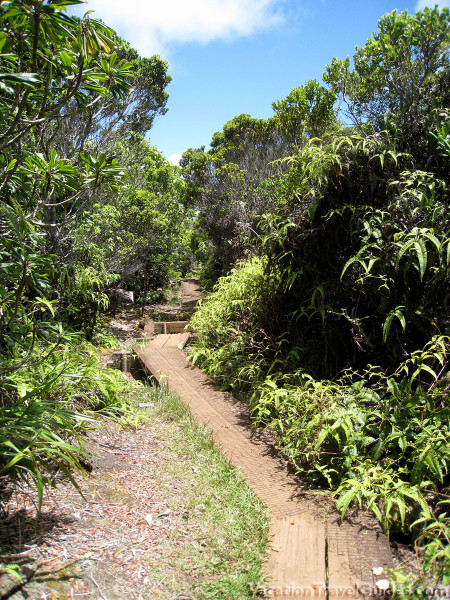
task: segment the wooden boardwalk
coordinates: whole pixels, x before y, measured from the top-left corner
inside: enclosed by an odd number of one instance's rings
[[[342,522],[334,517],[320,518],[311,502],[298,496],[298,482],[288,471],[285,464],[270,445],[262,439],[249,424],[248,416],[238,403],[221,391],[199,370],[188,363],[181,349],[187,341],[188,333],[158,335],[138,354],[146,369],[159,382],[164,383],[188,405],[195,419],[210,429],[215,441],[230,460],[241,472],[250,488],[266,503],[271,513],[270,548],[266,566],[267,578],[265,582],[255,582],[255,587],[267,598],[366,598],[381,597],[376,583],[388,578],[388,571],[392,566],[392,558],[388,540],[381,532]]]

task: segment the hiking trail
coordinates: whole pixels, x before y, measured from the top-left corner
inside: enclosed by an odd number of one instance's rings
[[[271,443],[252,426],[247,411],[238,402],[222,391],[199,369],[189,364],[182,349],[190,338],[187,333],[171,333],[171,323],[165,323],[164,333],[155,336],[144,349],[137,351],[145,369],[160,383],[164,383],[188,405],[194,418],[210,430],[215,441],[234,466],[238,468],[248,485],[267,505],[271,514],[269,551],[265,568],[267,582],[255,582],[255,588],[267,597],[352,598],[381,598],[393,564],[389,541],[378,526],[342,521],[335,513],[321,516],[313,499],[300,494],[300,481],[289,472],[286,463]],[[194,280],[182,281],[183,297],[182,312],[191,315],[201,294]]]

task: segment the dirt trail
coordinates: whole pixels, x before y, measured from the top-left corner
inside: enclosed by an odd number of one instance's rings
[[[187,334],[162,334],[153,339],[147,347],[138,353],[146,368],[158,381],[164,382],[188,404],[195,418],[210,429],[216,442],[234,465],[238,467],[250,487],[267,505],[271,512],[271,547],[266,565],[267,581],[258,588],[266,597],[365,598],[377,597],[381,594],[376,582],[388,579],[388,572],[392,565],[392,556],[387,538],[374,522],[342,523],[337,515],[320,516],[321,503],[304,493],[300,482],[290,474],[286,464],[276,451],[271,443],[251,427],[247,411],[227,394],[223,393],[198,369],[189,364],[180,348],[187,342]],[[187,295],[186,301],[193,306],[200,296],[192,281],[184,285]]]
[[[190,549],[199,532],[186,533],[184,500],[191,486],[188,475],[184,480],[169,474],[167,465],[180,459],[165,441],[177,433],[176,426],[153,416],[151,422],[145,423],[135,431],[123,428],[105,419],[102,428],[90,431],[84,445],[94,456],[92,474],[75,477],[84,495],[82,497],[68,481],[45,491],[41,518],[36,524],[37,493],[32,489],[10,491],[1,495],[0,544],[0,566],[13,563],[21,567],[23,581],[4,575],[0,576],[0,599],[11,600],[175,600],[189,597],[173,591],[166,581],[176,579],[181,590],[190,588],[190,574],[179,569],[173,562],[173,553],[183,545]]]
[[[183,297],[181,307],[181,312],[188,314],[193,314],[198,301],[202,298],[202,294],[195,279],[186,279],[181,282],[182,291]]]

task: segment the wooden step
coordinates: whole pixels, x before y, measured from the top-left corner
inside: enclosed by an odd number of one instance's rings
[[[189,322],[190,321],[172,321],[170,322],[154,322],[154,333],[159,334],[170,334],[183,333],[185,329]]]
[[[172,348],[184,348],[188,341],[190,337],[190,333],[174,333],[172,334],[160,334],[155,337],[150,341],[149,346],[155,348],[161,348],[165,347]]]

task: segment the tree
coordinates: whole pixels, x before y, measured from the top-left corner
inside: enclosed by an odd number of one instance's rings
[[[287,146],[274,118],[266,120],[253,118],[244,114],[236,117],[224,125],[223,130],[214,134],[211,143],[211,148],[207,153],[203,148],[191,149],[184,153],[180,163],[186,183],[184,194],[185,203],[190,206],[194,206],[198,212],[198,227],[207,232],[209,240],[208,246],[210,255],[208,278],[212,281],[219,275],[225,273],[236,260],[243,257],[249,246],[249,240],[255,236],[254,229],[259,218],[268,208],[269,197],[261,191],[256,192],[259,185],[283,172],[283,166],[275,161],[286,154]]]
[[[102,23],[88,19],[81,21],[67,16],[64,11],[70,4],[80,4],[79,0],[13,0],[0,2],[1,31],[0,36],[0,142],[0,401],[2,412],[0,428],[0,473],[35,482],[41,502],[44,483],[54,484],[58,471],[65,473],[76,486],[70,470],[81,467],[80,459],[84,454],[79,433],[87,419],[76,412],[77,405],[106,406],[118,392],[110,382],[115,376],[102,374],[95,365],[96,359],[81,347],[80,335],[65,332],[59,317],[75,280],[79,298],[97,306],[107,301],[101,289],[105,282],[96,272],[85,278],[86,271],[76,271],[63,234],[88,202],[102,190],[115,188],[121,173],[117,158],[78,149],[77,154],[64,155],[64,146],[55,147],[56,123],[66,121],[77,109],[81,113],[111,95],[123,102],[130,90],[131,65],[114,54],[111,30]]]
[[[64,11],[67,6],[79,1],[43,0],[32,2],[13,0],[0,5],[2,21],[0,67],[4,75],[0,101],[0,158],[1,180],[0,188],[1,230],[0,252],[9,259],[3,262],[2,278],[5,292],[2,303],[0,343],[8,355],[13,355],[21,347],[33,348],[38,330],[43,332],[43,326],[36,327],[36,322],[45,319],[45,310],[36,310],[36,298],[43,298],[43,307],[54,291],[51,285],[57,276],[51,251],[58,251],[62,255],[62,233],[68,219],[72,219],[102,185],[113,186],[121,171],[116,160],[105,156],[95,157],[86,153],[80,154],[79,162],[66,158],[50,147],[42,148],[43,134],[55,120],[66,119],[66,108],[76,101],[81,110],[90,103],[93,88],[97,100],[112,93],[124,98],[131,88],[125,79],[131,75],[128,62],[119,61],[113,52],[107,60],[98,60],[100,51],[111,51],[111,30],[98,21],[81,21],[67,16]]]
[[[75,156],[87,146],[91,152],[112,152],[115,145],[127,137],[130,132],[145,134],[150,130],[156,118],[166,113],[168,94],[165,89],[172,79],[167,73],[168,63],[155,55],[149,58],[141,57],[130,44],[111,32],[111,37],[116,56],[115,60],[128,65],[129,73],[124,75],[129,87],[127,95],[119,95],[115,92],[99,97],[96,89],[91,89],[91,97],[81,110],[78,102],[72,102],[65,108],[65,118],[51,124],[45,134],[45,140],[60,149],[68,157]],[[109,57],[104,51],[98,55],[102,65]]]
[[[333,108],[335,97],[334,93],[322,87],[315,81],[309,81],[306,85],[293,89],[285,100],[272,103],[276,115],[266,120],[253,118],[245,114],[237,116],[223,126],[223,130],[214,134],[211,143],[211,149],[205,153],[205,148],[191,149],[184,153],[180,163],[186,183],[184,193],[185,203],[198,209],[198,226],[209,235],[208,249],[211,256],[208,269],[210,282],[215,280],[220,274],[225,274],[233,264],[251,251],[252,245],[259,242],[261,233],[259,223],[264,214],[281,210],[280,194],[285,192],[287,165],[283,160],[313,137],[336,129],[337,123]]]
[[[282,133],[293,147],[293,151],[300,149],[308,139],[321,136],[326,132],[337,125],[336,117],[334,111],[334,106],[336,99],[334,92],[319,85],[316,80],[310,80],[304,85],[293,89],[283,101],[275,101],[272,105]]]
[[[449,72],[449,51],[448,42],[450,31],[449,8],[427,8],[414,14],[392,12],[383,16],[379,22],[378,32],[368,39],[364,46],[356,49],[351,69],[349,57],[341,61],[334,57],[324,74],[324,80],[346,108],[346,113],[352,123],[360,126],[368,121],[378,129],[390,126],[392,132],[397,131],[406,151],[410,149],[417,155],[417,149],[426,142],[427,132],[436,122],[439,110],[449,106],[450,99]]]
[[[0,69],[4,71],[3,95],[0,107],[2,118],[0,126],[3,175],[0,191],[4,199],[20,196],[20,203],[26,210],[27,217],[47,231],[47,249],[60,255],[69,250],[66,241],[69,226],[88,208],[93,197],[99,198],[121,173],[115,154],[115,145],[134,129],[145,132],[150,128],[157,114],[164,114],[167,95],[164,89],[170,80],[167,74],[167,63],[156,57],[141,59],[133,49],[104,24],[87,17],[83,20],[67,16],[64,11],[67,5],[80,3],[55,0],[31,2],[15,0],[1,3],[3,30],[0,38],[4,54],[0,56]],[[19,173],[21,185],[17,186]]]
[[[185,230],[189,230],[189,216],[179,201],[183,184],[177,168],[170,164],[152,144],[140,135],[132,133],[116,149],[118,159],[125,167],[120,187],[112,194],[107,194],[103,200],[94,204],[90,210],[85,212],[78,225],[72,230],[74,259],[86,266],[104,265],[107,273],[121,275],[122,284],[139,272],[145,280],[145,287],[151,286],[156,287],[163,286],[174,272],[183,270],[183,237]]]
[[[93,103],[98,103],[102,97],[107,97],[110,93],[125,98],[132,86],[125,79],[132,75],[129,62],[117,60],[117,54],[111,53],[105,61],[97,60],[101,51],[110,51],[112,31],[101,22],[89,19],[79,21],[68,16],[63,12],[68,5],[81,3],[80,0],[38,0],[34,2],[11,0],[0,5],[3,28],[0,39],[3,53],[0,57],[0,63],[4,79],[14,83],[16,87],[4,86],[2,92],[1,111],[2,115],[0,151],[5,152],[9,150],[21,151],[20,143],[28,136],[33,136],[33,142],[38,144],[46,127],[51,121],[65,118],[67,108],[74,100],[80,108],[87,107],[92,100],[91,91],[96,93]]]

